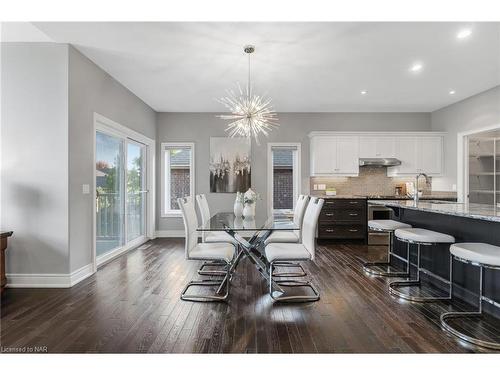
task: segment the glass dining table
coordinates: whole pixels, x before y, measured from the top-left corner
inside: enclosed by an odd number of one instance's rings
[[[294,223],[292,217],[284,215],[269,215],[263,211],[257,211],[256,215],[251,218],[236,217],[232,212],[220,212],[213,215],[209,220],[198,227],[198,231],[208,231],[212,232],[223,231],[227,233],[235,239],[239,246],[239,250],[235,260],[232,265],[232,272],[235,270],[242,258],[246,256],[264,278],[269,282],[270,274],[270,266],[265,256],[264,249],[265,240],[275,231],[287,231],[300,230],[299,226]],[[274,286],[279,290],[282,290],[278,285],[273,282]]]

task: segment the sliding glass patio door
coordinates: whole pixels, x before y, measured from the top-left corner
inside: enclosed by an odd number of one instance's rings
[[[146,146],[141,143],[114,134],[96,130],[95,178],[96,184],[96,214],[95,221],[96,245],[95,243],[97,263],[106,256],[118,251],[136,240],[144,237],[146,233],[146,213],[147,199],[146,176]]]

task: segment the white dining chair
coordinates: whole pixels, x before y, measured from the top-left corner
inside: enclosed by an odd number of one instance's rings
[[[309,200],[309,196],[300,194],[295,205],[293,220],[294,224],[300,228],[300,229],[292,231],[275,231],[266,239],[265,244],[274,243],[299,243],[301,240],[301,232],[304,216]],[[300,272],[282,272],[274,271],[273,276],[278,277],[303,277],[307,275],[304,269],[299,263],[291,262],[276,262],[275,265],[280,268],[299,268]]]
[[[185,255],[187,260],[206,261],[216,261],[225,264],[225,277],[222,279],[198,280],[189,282],[183,290],[181,294],[181,300],[200,302],[213,301],[224,301],[228,298],[230,286],[230,275],[232,262],[234,261],[236,251],[234,245],[230,243],[198,243],[198,232],[197,234],[198,221],[194,204],[192,197],[178,198],[178,203],[181,209],[185,230]],[[213,286],[217,286],[217,290],[214,295],[191,294],[186,293],[191,286],[200,286],[204,287]],[[225,284],[225,294],[220,294],[224,288]]]
[[[265,254],[269,264],[269,292],[273,301],[286,302],[306,302],[319,300],[320,294],[310,281],[303,281],[295,279],[284,279],[274,280],[277,285],[291,287],[309,287],[313,293],[312,295],[285,295],[277,296],[278,291],[273,290],[273,271],[277,262],[290,262],[313,261],[315,257],[315,240],[316,228],[320,212],[324,203],[324,199],[311,198],[308,205],[303,219],[301,243],[271,243],[265,246]]]
[[[202,243],[230,243],[234,245],[238,248],[238,242],[232,237],[227,233],[223,231],[202,231]],[[196,200],[200,214],[203,225],[209,221],[211,217],[210,210],[205,194],[196,194]],[[208,261],[202,264],[198,270],[198,274],[203,275],[224,275],[225,271],[221,270],[205,269],[208,267],[212,268],[217,267],[225,266],[224,262]]]

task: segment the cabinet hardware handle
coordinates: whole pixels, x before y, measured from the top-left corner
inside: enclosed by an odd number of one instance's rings
[[[324,203],[332,205],[335,203],[331,201],[327,201]]]
[[[353,204],[358,204],[358,202],[356,201],[351,201],[348,203]]]
[[[356,213],[352,213],[348,215],[352,216],[358,216],[358,214]]]
[[[335,231],[332,229],[326,229],[325,232],[329,232],[330,233]]]
[[[358,232],[358,230],[356,229],[349,229],[350,232]]]
[[[334,214],[332,213],[326,213],[325,216],[334,216]]]

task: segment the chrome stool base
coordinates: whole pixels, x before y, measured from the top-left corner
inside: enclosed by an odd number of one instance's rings
[[[463,340],[476,345],[491,349],[500,350],[500,342],[487,341],[472,337],[463,333],[452,327],[445,321],[448,319],[454,319],[468,317],[482,317],[482,305],[483,301],[487,301],[497,307],[500,307],[499,303],[483,296],[483,275],[485,267],[493,269],[500,270],[500,267],[494,266],[489,266],[484,264],[476,263],[453,256],[450,252],[450,280],[452,281],[453,272],[452,262],[454,258],[464,263],[475,265],[480,267],[479,290],[479,307],[478,311],[462,312],[447,312],[440,315],[440,322],[443,329]],[[450,295],[452,295],[453,287],[452,289],[453,283],[451,283],[450,291]]]
[[[389,292],[394,295],[400,298],[414,302],[424,302],[447,301],[451,300],[451,282],[433,274],[432,275],[444,283],[450,285],[449,293],[448,296],[440,297],[429,297],[413,296],[402,292],[396,289],[402,287],[421,286],[420,273],[424,271],[420,266],[420,261],[421,257],[420,250],[421,245],[436,245],[433,243],[415,242],[403,239],[400,239],[400,241],[407,242],[407,268],[408,276],[410,273],[410,243],[414,243],[417,244],[417,278],[412,280],[396,281],[389,283]],[[431,272],[427,271],[425,272],[431,274]],[[451,263],[450,268],[451,270]]]
[[[450,326],[446,321],[446,319],[451,319],[467,317],[478,317],[482,316],[482,312],[478,311],[476,312],[451,312],[443,313],[440,317],[440,322],[444,330],[445,330],[465,341],[469,342],[473,344],[487,348],[493,349],[500,350],[500,342],[492,342],[474,338],[463,333]]]
[[[402,277],[406,278],[410,276],[409,275],[406,271],[402,271],[398,272],[398,271],[393,272],[389,271],[382,271],[371,268],[374,267],[388,267],[392,266],[391,263],[385,262],[368,262],[363,264],[363,270],[368,273],[375,276],[392,277]]]
[[[401,292],[395,288],[401,287],[416,286],[421,286],[421,280],[408,280],[406,281],[397,281],[389,283],[389,289],[390,293],[398,297],[414,302],[431,302],[440,301],[451,300],[451,296],[439,297],[426,297],[414,296]]]
[[[301,264],[297,263],[289,262],[275,262],[274,265],[278,267],[285,268],[300,268],[300,272],[275,272],[273,269],[273,273],[272,276],[275,277],[303,277],[307,276],[307,274]]]

